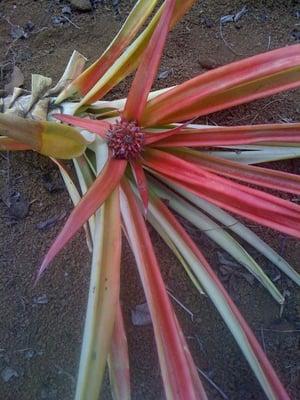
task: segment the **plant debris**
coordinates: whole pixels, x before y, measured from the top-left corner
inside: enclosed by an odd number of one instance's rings
[[[65,212],[64,212],[59,215],[54,216],[44,221],[39,223],[36,225],[37,229],[42,230],[44,230],[54,226],[56,223],[57,222],[61,220],[65,217],[67,213]]]
[[[248,13],[248,9],[245,5],[242,9],[235,14],[226,15],[221,17],[220,19],[220,23],[222,24],[231,23],[233,22],[234,23],[238,22],[242,17]]]
[[[244,278],[251,286],[255,283],[254,282],[255,279],[253,275],[249,273],[237,271],[230,267],[222,265],[221,267],[220,265],[220,270],[223,276],[223,281],[231,280],[231,278],[235,276],[238,277]]]
[[[241,271],[239,270],[241,266],[241,265],[236,262],[235,261],[230,259],[230,258],[227,254],[219,252],[217,252],[220,265],[220,271],[222,275],[222,281],[227,282],[231,285],[229,286],[234,286],[235,281],[236,277],[239,278],[244,278],[251,286],[254,284],[255,280],[254,276],[250,273]]]
[[[214,23],[212,19],[208,17],[204,16],[203,15],[200,19],[200,22],[207,28],[211,29],[214,25]]]
[[[16,191],[15,191],[11,193],[7,202],[5,202],[8,208],[10,216],[16,219],[24,219],[27,215],[29,211],[29,203],[23,196],[20,192]]]
[[[5,367],[1,373],[1,377],[4,382],[9,382],[11,379],[19,377],[19,376],[18,372],[14,369],[10,367]]]
[[[219,264],[234,268],[239,268],[240,266],[240,264],[239,264],[231,258],[228,254],[218,251],[217,254],[218,259],[219,263]]]
[[[203,69],[210,70],[214,69],[221,66],[221,64],[214,60],[215,59],[201,57],[199,60],[198,59],[200,65]]]
[[[133,325],[138,326],[143,326],[148,325],[152,323],[148,305],[147,303],[143,303],[138,305],[132,310],[131,311],[131,317]]]
[[[21,27],[17,25],[13,25],[11,29],[11,30],[10,34],[13,39],[13,40],[26,39],[28,38],[29,34]]]
[[[44,173],[42,176],[43,185],[47,191],[51,193],[55,193],[60,192],[64,190],[64,186],[61,180],[61,179],[56,172],[49,171],[49,172]]]
[[[298,28],[296,28],[292,30],[291,35],[294,39],[294,40],[299,41],[300,41],[300,29]]]
[[[4,89],[8,94],[12,94],[15,87],[16,89],[24,84],[24,76],[22,72],[19,67],[16,66],[15,65],[11,75],[10,81],[9,83],[5,85]]]
[[[300,10],[295,10],[294,15],[297,19],[300,19]]]
[[[169,76],[172,71],[170,70],[163,70],[165,71],[161,71],[158,75],[158,80],[162,80],[167,78]]]
[[[66,6],[62,8],[62,14],[68,16],[69,18],[72,14],[71,8],[68,6]]]
[[[92,4],[90,0],[69,0],[69,2],[74,8],[75,9],[81,11],[91,11],[93,7],[92,8]]]
[[[49,301],[47,296],[46,294],[42,294],[44,295],[37,296],[33,298],[33,302],[34,304],[38,304],[43,305],[48,304]]]

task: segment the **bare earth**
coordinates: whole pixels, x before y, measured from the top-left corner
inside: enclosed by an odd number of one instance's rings
[[[73,398],[80,350],[88,288],[90,259],[82,232],[58,257],[37,287],[33,288],[34,275],[43,255],[63,224],[71,208],[71,203],[55,167],[47,159],[29,152],[25,153],[0,155],[0,316],[0,400],[68,400]],[[235,0],[197,1],[193,9],[171,34],[161,67],[161,78],[154,84],[157,88],[175,84],[215,66],[289,44],[299,40],[300,1],[250,0],[246,2]],[[87,13],[73,11],[69,18],[73,22],[54,27],[52,18],[60,15],[67,2],[42,0],[0,0],[0,90],[9,80],[13,65],[17,65],[25,75],[25,84],[29,89],[31,73],[40,73],[58,80],[74,48],[93,61],[112,39],[135,1],[120,1],[120,15],[116,16],[109,0]],[[156,234],[152,235],[167,286],[193,314],[193,321],[185,311],[174,303],[196,363],[231,400],[261,400],[265,397],[233,339],[209,300],[197,294],[178,263]],[[203,234],[193,230],[189,230],[218,273],[253,329],[293,399],[299,398],[300,322],[299,289],[252,249],[248,249],[267,271],[287,297],[287,304],[280,319],[278,306],[258,283],[250,284],[241,273],[243,268],[236,266],[238,273],[223,275],[217,249]],[[133,399],[155,400],[164,398],[151,326],[137,327],[132,325],[130,313],[133,306],[145,302],[134,261],[124,239],[124,254],[122,266],[122,304],[125,315],[130,351]],[[300,121],[300,90],[211,115],[201,121],[226,125],[286,121]],[[300,242],[268,229],[253,226],[254,230],[278,251],[300,272]],[[220,32],[219,17],[238,12],[246,3],[249,12],[236,23],[227,23]],[[12,39],[12,28],[17,25],[24,28],[30,20],[34,25],[27,38]],[[277,163],[273,166],[295,173],[300,172],[299,161]],[[204,379],[205,386],[210,399],[222,399],[221,395]],[[127,82],[120,85],[113,93],[114,98],[125,96],[128,86]],[[10,210],[6,205],[8,198],[15,199],[16,206]],[[107,384],[103,391],[102,399],[111,399]],[[58,221],[49,225],[51,217]]]

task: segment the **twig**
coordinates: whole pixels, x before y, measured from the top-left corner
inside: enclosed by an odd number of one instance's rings
[[[194,314],[183,304],[168,290],[167,291],[171,298],[187,312],[190,316],[192,321],[194,321]]]
[[[223,25],[221,21],[220,20],[220,25],[219,29],[221,38],[225,45],[234,55],[238,56],[242,56],[244,54],[238,53],[236,52],[232,47],[226,40],[223,33]]]
[[[70,20],[67,16],[63,15],[63,18],[66,20],[75,27],[80,30],[81,28],[76,24]]]
[[[34,350],[30,347],[27,348],[21,349],[19,349],[15,350],[15,353],[20,353],[25,352],[30,350]]]
[[[10,178],[10,156],[9,151],[6,152],[7,162],[7,175],[6,180],[8,191],[9,194]]]
[[[216,383],[205,373],[198,367],[197,368],[197,369],[204,378],[214,387],[223,398],[225,400],[229,400],[228,396],[224,393],[220,387],[216,385]]]
[[[286,247],[287,240],[287,236],[283,236],[285,237],[281,238],[280,245],[280,249],[279,254],[282,258],[284,256]]]
[[[261,332],[261,336],[263,347],[264,353],[266,353],[265,339],[264,336],[264,329],[262,326],[260,330]]]
[[[260,112],[257,113],[251,121],[251,124],[255,123],[254,122],[264,109],[268,107],[272,104],[276,102],[280,102],[283,100],[281,99],[274,99],[263,106],[261,107]]]
[[[204,346],[203,345],[201,341],[197,335],[193,335],[195,336],[187,336],[186,338],[190,340],[196,340],[198,345],[199,345],[201,351],[204,352],[205,352]]]
[[[296,330],[280,330],[272,329],[264,328],[260,328],[264,330],[262,331],[266,331],[278,333],[297,333],[295,332],[299,333],[298,332],[300,333],[300,330],[294,329]]]
[[[203,344],[198,336],[199,335],[195,335],[196,340],[202,352],[204,352],[204,348]]]
[[[270,50],[271,42],[271,35],[269,35],[268,40],[267,51]]]

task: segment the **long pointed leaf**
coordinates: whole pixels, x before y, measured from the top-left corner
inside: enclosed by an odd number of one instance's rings
[[[251,330],[212,269],[195,244],[173,215],[169,211],[165,205],[157,198],[152,198],[149,207],[149,212],[158,220],[163,224],[164,228],[178,248],[189,262],[194,272],[198,277],[205,290],[220,313],[244,354],[267,396],[271,400],[288,400],[289,397],[258,342]]]
[[[188,264],[185,259],[179,251],[178,249],[166,233],[165,231],[158,221],[148,215],[147,219],[153,227],[159,234],[160,236],[171,250],[173,253],[177,258],[184,268],[187,274],[199,292],[204,295],[205,293],[202,288],[197,277],[196,277]]]
[[[212,156],[207,154],[192,150],[184,151],[179,150],[174,152],[178,156],[187,161],[198,165],[209,171],[214,172],[220,175],[230,177],[230,178],[277,190],[296,194],[300,194],[300,176],[297,175],[274,170],[267,168],[245,165],[241,165],[240,163]]]
[[[251,230],[227,212],[216,206],[210,202],[200,198],[200,197],[188,192],[177,185],[172,184],[169,180],[162,180],[175,191],[197,207],[213,217],[222,224],[256,249],[268,259],[298,285],[300,286],[300,275],[277,253]]]
[[[228,253],[252,274],[253,274],[258,281],[266,288],[276,301],[280,304],[284,304],[284,297],[261,268],[244,248],[229,234],[217,224],[204,214],[174,193],[165,188],[158,187],[155,184],[154,191],[161,197],[168,200],[170,207],[194,225],[202,232],[203,232]]]
[[[163,13],[158,24],[144,53],[129,92],[123,114],[124,118],[130,121],[135,121],[139,122],[144,110],[150,90],[152,86],[160,61],[165,43],[170,27],[170,23],[175,4],[175,0],[166,0],[165,3]]]
[[[49,264],[53,259],[63,248],[68,242],[83,225],[96,211],[103,203],[112,191],[116,188],[125,170],[127,162],[124,160],[109,160],[103,170],[88,191],[71,213],[66,223],[47,253],[38,272],[37,279],[38,280]]]
[[[300,45],[294,45],[275,50],[226,65],[198,76],[178,86],[148,103],[142,119],[142,126],[152,126],[163,123],[173,123],[177,121],[182,121],[221,110],[290,89],[298,87],[300,83]]]
[[[146,135],[145,141],[146,145],[155,144],[153,143],[159,142],[159,146],[161,141],[163,141],[168,138],[172,137],[178,133],[179,133],[184,130],[185,127],[190,124],[193,120],[191,120],[174,128],[164,131],[155,134],[144,131]]]
[[[109,46],[97,61],[95,62],[69,85],[59,96],[56,101],[57,104],[67,98],[76,94],[85,95],[105,73],[128,45],[133,38],[144,23],[153,10],[158,0],[139,0],[134,7],[119,32]]]
[[[146,178],[143,168],[140,162],[141,161],[139,161],[134,160],[130,162],[131,168],[132,168],[135,180],[140,196],[142,200],[144,209],[144,214],[146,215],[147,214],[148,202],[148,190]]]
[[[107,72],[86,95],[79,104],[78,108],[87,104],[91,104],[101,98],[120,82],[136,69],[139,64],[144,51],[157,25],[162,14],[163,6],[161,6],[145,29],[133,43],[129,46],[115,63],[111,67]],[[192,6],[195,0],[185,0],[183,3],[182,0],[176,0],[176,4],[171,23],[172,28]]]
[[[189,147],[226,146],[231,145],[238,145],[260,143],[275,142],[279,144],[284,143],[293,143],[300,144],[300,124],[294,123],[290,124],[274,124],[221,127],[210,126],[209,128],[189,129],[189,128],[181,130],[178,134],[168,138],[164,138],[158,143],[159,147],[180,147],[184,146]]]
[[[119,189],[117,187],[107,199],[101,210],[97,212],[96,219],[96,227],[93,242],[93,254],[90,289],[81,356],[75,399],[80,400],[85,399],[94,400],[98,400],[107,359],[111,347],[111,343],[119,301],[120,277],[121,243],[121,225],[119,203]]]
[[[76,187],[68,172],[63,164],[57,160],[56,160],[52,158],[52,160],[58,167],[68,192],[74,206],[77,206],[81,199],[81,196]],[[92,246],[91,231],[93,234],[94,230],[94,218],[90,217],[89,223],[89,227],[86,223],[83,226],[85,231],[87,244],[88,248],[91,253],[92,249]],[[86,191],[82,191],[83,195]],[[82,184],[80,184],[81,188],[82,190]],[[77,173],[77,177],[79,175],[78,174],[79,170]]]
[[[273,146],[244,145],[240,146],[231,146],[225,149],[227,151],[221,150],[212,150],[208,152],[213,156],[218,157],[230,160],[236,161],[243,164],[256,164],[268,162],[272,161],[294,159],[300,157],[300,148],[293,147]]]
[[[174,182],[205,199],[210,201],[217,205],[254,221],[297,237],[300,237],[300,206],[255,189],[247,187],[205,171],[201,168],[172,155],[153,149],[149,149],[144,154],[144,164],[158,172],[168,177]]]
[[[113,397],[114,400],[130,400],[131,397],[130,392],[129,359],[128,350],[126,334],[123,320],[122,311],[119,303],[117,310],[113,334],[112,338],[111,347],[108,359],[109,372],[111,388]]]
[[[109,123],[99,120],[93,120],[86,118],[82,118],[69,115],[61,114],[54,114],[53,117],[65,123],[67,123],[87,130],[94,133],[98,134],[101,138],[105,138],[105,135],[109,127]]]
[[[157,262],[149,235],[144,221],[135,199],[134,195],[128,183],[124,179],[122,183],[121,208],[124,223],[126,230],[136,261],[148,304],[153,324],[155,336],[166,396],[168,400],[194,400],[206,399],[205,393],[201,384],[194,365],[192,364],[187,347],[183,347],[184,343],[183,336],[179,328],[164,285]]]

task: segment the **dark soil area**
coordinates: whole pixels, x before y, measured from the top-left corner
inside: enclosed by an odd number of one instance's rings
[[[0,153],[0,384],[0,400],[68,400],[73,398],[80,351],[89,281],[90,259],[83,234],[77,235],[74,241],[57,258],[39,284],[33,288],[35,274],[43,255],[63,224],[72,206],[57,170],[47,159],[31,152],[14,154]],[[165,53],[156,87],[163,87],[176,84],[216,66],[264,51],[295,43],[300,37],[300,1],[248,0],[204,0],[196,2],[192,10],[172,32]],[[14,65],[21,69],[25,77],[25,86],[30,89],[30,73],[38,73],[51,77],[54,81],[58,79],[75,48],[93,61],[112,39],[135,1],[120,1],[120,15],[113,8],[110,1],[99,2],[95,10],[85,13],[73,10],[64,23],[56,25],[54,17],[60,17],[67,2],[44,0],[0,0],[0,90],[8,82]],[[205,296],[200,297],[184,273],[181,266],[156,234],[151,232],[167,287],[193,314],[193,318],[174,302],[175,308],[197,365],[232,400],[261,400],[265,397],[230,333],[209,300]],[[298,288],[251,248],[245,247],[269,273],[286,297],[287,302],[281,317],[279,307],[258,282],[251,284],[241,275],[223,276],[220,270],[219,250],[204,235],[192,229],[191,233],[218,273],[256,334],[292,398],[300,399],[300,298]],[[145,301],[133,258],[124,240],[124,254],[122,266],[122,301],[129,343],[133,399],[164,399],[151,324],[143,327],[132,326],[131,311],[136,305]],[[229,125],[300,120],[300,91],[298,90],[208,116],[204,122]],[[300,271],[300,242],[265,228],[253,227],[255,231],[286,258],[294,268]],[[239,12],[246,5],[249,11],[235,23],[228,22],[220,27],[220,17]],[[276,162],[276,167],[296,173],[300,173],[300,162]],[[210,399],[222,399],[221,395],[203,378]],[[113,97],[125,97],[128,85],[126,81],[114,91]],[[16,37],[16,25],[25,30],[25,37]],[[107,384],[103,392],[102,399],[111,399]]]

